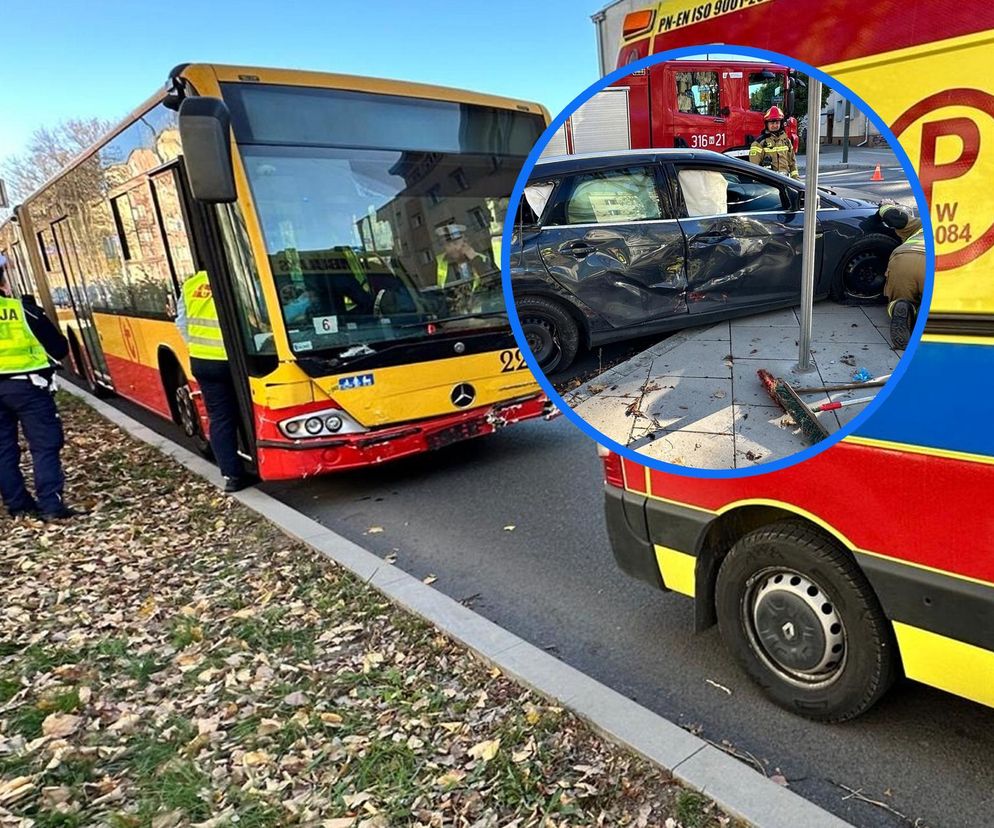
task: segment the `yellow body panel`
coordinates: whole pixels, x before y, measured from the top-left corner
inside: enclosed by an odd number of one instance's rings
[[[994,163],[994,96],[983,89],[990,89],[990,56],[994,41],[994,33],[988,32],[822,67],[858,94],[898,133],[897,137],[921,176],[929,178],[929,169],[923,169],[923,158],[928,158],[934,142],[934,167],[950,177],[934,181],[930,209],[936,243],[937,268],[930,310],[939,312],[994,313],[994,281],[989,278],[994,261],[994,192],[986,172]],[[954,163],[965,147],[959,135],[967,126],[972,123],[979,133],[979,154],[973,165],[954,170]],[[971,105],[946,106],[936,96],[949,91],[951,85],[967,87],[956,92],[957,100],[976,99]],[[991,230],[990,248],[976,242]],[[969,226],[970,242],[961,240],[964,228]],[[933,137],[922,143],[927,130]]]
[[[159,360],[159,349],[163,346],[173,352],[189,375],[189,360],[185,344],[176,326],[172,321],[141,318],[95,312],[93,318],[100,342],[105,354],[158,370]]]
[[[692,598],[696,595],[696,558],[683,552],[660,545],[654,545],[657,562],[664,584],[668,589]]]
[[[253,398],[257,403],[271,409],[287,408],[328,399],[332,399],[365,427],[375,427],[455,413],[465,409],[456,408],[449,397],[455,385],[466,382],[474,386],[477,395],[468,409],[540,394],[540,388],[527,369],[503,373],[498,351],[426,362],[420,371],[417,366],[401,365],[364,371],[360,369],[311,380],[296,366],[285,364],[275,373],[251,382]],[[371,384],[340,388],[340,380],[358,376],[372,377]]]
[[[990,706],[994,706],[994,652],[987,650],[895,621],[893,625],[906,677]]]

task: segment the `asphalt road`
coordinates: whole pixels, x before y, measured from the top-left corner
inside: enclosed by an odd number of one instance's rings
[[[899,683],[879,705],[857,721],[844,725],[819,725],[781,711],[765,699],[739,671],[722,646],[716,629],[695,635],[691,602],[677,595],[659,593],[616,570],[603,528],[601,470],[592,444],[562,417],[555,421],[520,424],[495,435],[362,472],[289,483],[264,484],[264,490],[380,556],[396,556],[395,564],[420,578],[436,576],[434,587],[610,686],[714,742],[759,760],[768,773],[783,772],[793,790],[858,826],[987,826],[994,811],[991,759],[994,754],[994,711],[910,682]],[[177,430],[134,406],[114,399],[113,403],[162,433],[177,437]],[[906,816],[852,797],[843,785]]]

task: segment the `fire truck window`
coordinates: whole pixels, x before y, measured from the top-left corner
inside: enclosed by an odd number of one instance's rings
[[[630,222],[662,218],[659,197],[652,174],[644,169],[631,168],[618,170],[601,171],[577,176],[566,208],[567,224]]]
[[[718,76],[717,72],[698,71],[700,72],[676,72],[675,76],[678,110],[682,113],[715,117],[719,116],[719,93]]]
[[[768,75],[770,73],[750,73],[749,90],[750,110],[760,112],[764,112],[774,105],[784,108],[783,79],[779,76],[771,77],[764,77],[764,74]]]

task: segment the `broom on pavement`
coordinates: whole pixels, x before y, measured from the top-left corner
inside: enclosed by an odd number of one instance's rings
[[[818,419],[814,411],[801,399],[793,388],[785,381],[775,377],[765,369],[758,369],[757,374],[760,381],[776,404],[789,415],[800,428],[802,436],[809,444],[813,445],[828,437],[829,433],[825,427]]]

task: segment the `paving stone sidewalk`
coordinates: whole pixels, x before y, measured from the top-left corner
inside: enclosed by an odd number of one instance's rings
[[[816,370],[802,375],[796,369],[798,359],[799,311],[788,309],[680,331],[564,396],[565,402],[600,433],[645,455],[678,465],[710,469],[744,468],[770,462],[808,447],[793,421],[775,405],[757,378],[757,369],[764,368],[797,387],[847,383],[861,367],[874,377],[893,373],[903,352],[891,348],[885,306],[846,306],[827,301],[815,304],[811,346]],[[831,434],[860,414],[867,406],[857,405],[817,415]],[[880,388],[834,393],[831,399],[842,400],[873,396]],[[804,396],[810,406],[827,400],[825,393]]]

